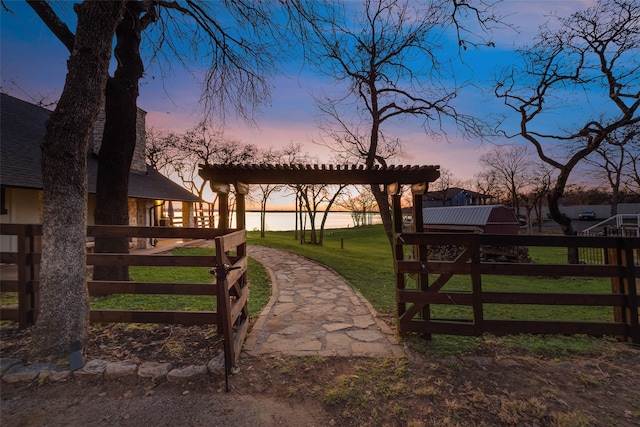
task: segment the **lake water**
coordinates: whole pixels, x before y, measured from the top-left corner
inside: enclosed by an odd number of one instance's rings
[[[266,231],[285,231],[294,230],[296,225],[295,216],[295,212],[283,212],[275,211],[273,212],[267,212],[265,217],[266,227]],[[340,228],[348,228],[354,226],[354,222],[350,212],[329,212],[325,225],[325,229]],[[250,231],[259,230],[260,226],[260,212],[246,212],[246,229]],[[377,214],[368,214],[367,224],[371,223],[376,224],[381,223],[381,217]],[[316,216],[316,228],[319,229],[321,224],[323,213],[319,212]],[[310,229],[308,216],[306,216],[307,225],[306,229]]]

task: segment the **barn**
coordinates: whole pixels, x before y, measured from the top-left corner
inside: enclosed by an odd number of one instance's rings
[[[440,232],[470,232],[490,234],[500,234],[517,235],[519,232],[519,223],[513,211],[509,208],[503,205],[472,205],[468,206],[458,206],[431,208],[423,208],[423,222],[425,231]]]

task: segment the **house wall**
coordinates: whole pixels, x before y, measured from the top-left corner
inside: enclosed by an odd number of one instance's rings
[[[474,204],[472,198],[468,196],[465,192],[462,191],[454,195],[450,201],[448,201],[448,205],[453,206],[465,206]]]
[[[29,224],[42,222],[42,211],[41,207],[42,197],[42,191],[38,190],[13,188],[6,188],[6,203],[8,211],[6,215],[1,215],[2,223],[12,223]]]
[[[422,206],[425,208],[428,207],[444,207],[444,206],[441,200],[423,200]],[[445,206],[450,206],[450,203],[449,203]]]
[[[486,201],[478,197],[474,197],[474,195],[469,194],[465,191],[460,191],[454,195],[446,200],[444,204],[443,204],[442,200],[427,200],[423,199],[422,207],[438,207],[457,206],[461,206],[478,205],[487,204]]]
[[[144,199],[128,198],[128,204],[129,226],[149,226],[148,210],[153,204],[153,200]],[[132,238],[131,243],[131,247],[139,249],[145,249],[149,247],[148,239],[142,238]],[[95,196],[90,194],[89,203],[90,214],[88,219],[89,225],[94,225],[93,212],[95,208]]]
[[[42,222],[42,191],[38,190],[11,188],[5,188],[5,204],[7,209],[7,213],[0,216],[0,223],[36,224]],[[7,252],[13,252],[17,251],[17,238],[14,236],[0,236],[0,251]]]
[[[7,213],[0,216],[0,222],[4,223],[29,224],[42,224],[42,191],[38,190],[21,189],[13,188],[6,188],[5,193],[5,202],[7,209]],[[149,226],[148,209],[154,205],[153,200],[141,199],[133,199],[131,197],[128,201],[129,209],[129,225],[136,226]],[[17,251],[17,238],[14,236],[0,236],[0,251],[5,252],[13,252]],[[94,225],[95,195],[89,195],[88,202],[88,206],[87,225]],[[140,242],[134,242],[136,248],[145,248],[148,246],[146,240],[142,238]]]
[[[145,154],[146,140],[146,112],[138,108],[137,113],[136,130],[137,134],[136,139],[136,145],[132,161],[131,170],[134,171],[143,173],[147,170]]]

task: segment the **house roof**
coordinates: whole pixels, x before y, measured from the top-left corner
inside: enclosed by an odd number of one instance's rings
[[[471,205],[467,206],[440,207],[436,208],[423,208],[423,223],[433,225],[454,225],[477,226],[484,226],[489,222],[495,210],[505,210],[504,215],[494,215],[493,217],[499,220],[500,222],[517,223],[517,219],[510,209],[502,205]]]
[[[458,187],[451,187],[443,191],[430,191],[423,194],[423,199],[428,200],[443,200],[443,194],[444,196],[444,200],[449,200],[461,192],[463,192],[467,195],[475,198],[488,199],[492,197],[490,196],[484,195],[470,190],[466,190]]]
[[[5,94],[0,94],[0,185],[7,187],[14,187],[32,189],[42,189],[41,158],[41,144],[44,140],[46,121],[51,113],[49,110]],[[160,200],[191,201],[199,201],[199,198],[147,165],[147,173],[141,173],[131,172],[129,179],[129,197]],[[94,194],[96,190],[98,159],[95,155],[88,154],[88,181],[89,193]]]

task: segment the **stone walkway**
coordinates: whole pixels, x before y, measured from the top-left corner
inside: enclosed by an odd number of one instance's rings
[[[370,304],[333,271],[316,262],[292,253],[272,248],[250,245],[247,254],[263,264],[270,276],[272,284],[272,295],[268,304],[264,309],[245,342],[244,351],[250,354],[280,354],[306,356],[343,356],[398,357],[404,354],[392,331],[376,314]]]

